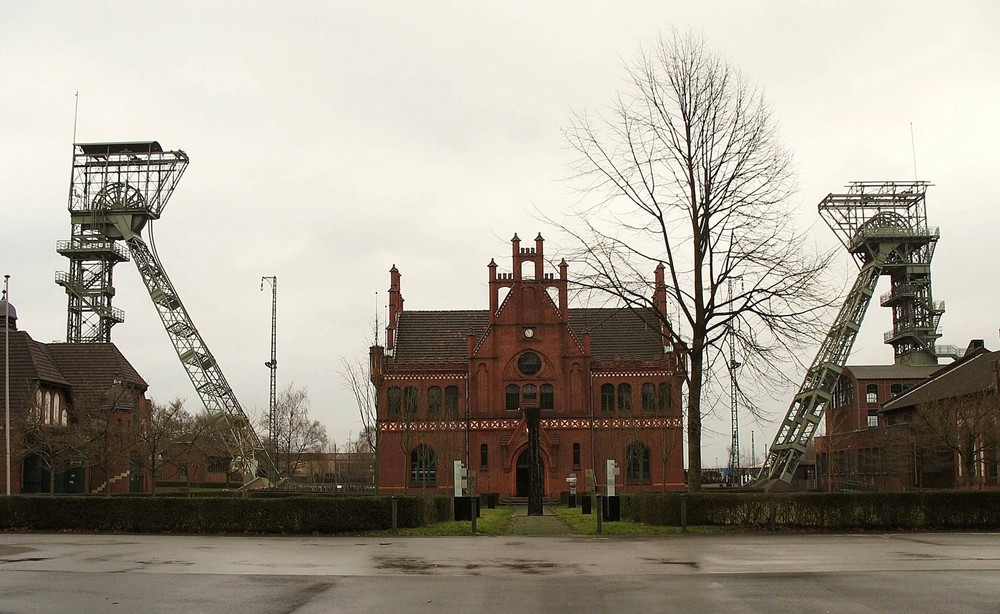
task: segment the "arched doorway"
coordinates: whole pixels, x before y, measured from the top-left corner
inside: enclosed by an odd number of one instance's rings
[[[529,497],[529,457],[527,447],[517,456],[515,476],[516,474],[515,497]],[[542,464],[540,475],[545,476],[544,465],[544,461],[539,457],[539,463]]]

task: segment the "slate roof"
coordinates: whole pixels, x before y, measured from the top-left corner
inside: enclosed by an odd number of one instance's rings
[[[917,405],[928,402],[970,394],[993,391],[993,382],[990,363],[1000,360],[1000,351],[994,352],[985,351],[967,357],[938,369],[933,376],[894,398],[882,407],[882,411],[889,411]]]
[[[489,327],[489,312],[485,310],[453,311],[404,311],[400,313],[395,342],[395,362],[400,363],[464,363],[468,356],[467,335],[471,332],[479,341]],[[590,332],[592,357],[601,360],[624,358],[654,359],[663,355],[663,343],[659,332],[631,310],[616,308],[587,308],[570,310],[569,326],[581,340],[583,332]]]
[[[147,389],[148,385],[113,343],[92,343],[84,344],[54,343],[47,345],[48,351],[61,372],[75,389],[98,388],[107,391],[113,384],[115,379],[120,379],[124,382],[143,390]]]
[[[37,380],[54,386],[69,387],[70,385],[53,361],[46,345],[35,341],[24,331],[11,330],[10,334],[10,400],[12,408],[21,408],[27,406],[29,393]],[[0,398],[5,390],[5,370],[0,367]],[[0,342],[6,333],[0,331]],[[0,354],[0,365],[2,365],[2,354]]]
[[[47,344],[34,341],[26,331],[10,331],[10,398],[12,408],[24,409],[29,401],[28,396],[36,382],[69,389],[78,397],[86,394],[88,390],[106,392],[118,378],[143,391],[149,386],[113,344],[71,344],[61,343]],[[0,398],[4,387],[4,369],[0,368]],[[2,367],[2,353],[0,353],[0,367]]]

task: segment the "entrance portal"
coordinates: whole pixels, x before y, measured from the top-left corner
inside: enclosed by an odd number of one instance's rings
[[[530,492],[529,485],[529,457],[528,450],[524,449],[519,455],[516,462],[516,488],[515,497],[528,497]],[[544,476],[544,462],[540,459],[539,461],[542,466],[540,474]]]

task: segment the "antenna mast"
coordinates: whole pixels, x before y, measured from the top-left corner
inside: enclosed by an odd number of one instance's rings
[[[276,350],[276,312],[277,280],[276,276],[266,276],[261,278],[261,291],[264,291],[264,281],[268,282],[272,289],[271,351],[269,361],[264,364],[270,371],[270,388],[268,422],[270,441],[273,461],[271,478],[272,484],[276,485],[280,475],[278,468],[278,454],[276,400],[276,373],[277,369]]]

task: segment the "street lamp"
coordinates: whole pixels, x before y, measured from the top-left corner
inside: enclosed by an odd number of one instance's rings
[[[6,495],[11,496],[11,451],[10,428],[10,376],[9,343],[10,322],[9,317],[10,308],[9,299],[9,281],[10,275],[4,275],[4,284],[3,297],[5,308],[4,320],[5,336],[5,419],[4,423],[5,429],[5,451],[6,483]]]

